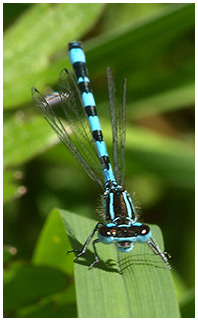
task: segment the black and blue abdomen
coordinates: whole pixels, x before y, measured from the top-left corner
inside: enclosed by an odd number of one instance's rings
[[[81,94],[83,105],[85,109],[86,114],[87,114],[93,138],[95,142],[103,170],[104,178],[106,184],[109,181],[115,181],[114,175],[112,169],[109,158],[105,143],[103,139],[103,136],[98,116],[97,117],[96,105],[94,97],[91,88],[87,70],[86,63],[85,55],[79,42],[73,42],[69,44],[69,52],[70,60],[73,66],[77,79],[78,84]]]

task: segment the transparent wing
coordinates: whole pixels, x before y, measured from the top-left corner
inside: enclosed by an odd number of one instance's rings
[[[99,159],[97,156],[96,149],[90,133],[89,132],[88,120],[84,119],[83,125],[83,129],[81,129],[82,122],[81,118],[81,114],[78,114],[78,109],[83,114],[84,109],[79,98],[79,93],[76,87],[72,89],[70,85],[64,92],[59,93],[55,93],[49,96],[44,97],[36,88],[32,87],[32,96],[35,104],[38,109],[43,115],[64,145],[67,147],[73,156],[80,164],[91,178],[95,180],[103,189],[102,172]],[[64,78],[60,75],[60,84]],[[86,125],[88,128],[85,130],[85,121],[87,121]],[[62,119],[62,115],[66,122],[66,124]],[[79,104],[81,105],[81,109],[79,108]],[[76,115],[76,119],[74,118],[74,114]],[[71,77],[70,73],[68,77]],[[63,113],[60,113],[61,109]]]
[[[91,130],[89,122],[82,101],[81,94],[75,81],[71,73],[67,69],[63,69],[60,74],[59,81],[59,90],[62,103],[62,109],[64,113],[64,117],[68,122],[72,130],[73,135],[75,139],[75,144],[87,163],[92,169],[100,181],[103,187],[104,178],[101,163],[99,158],[95,143],[91,134]],[[69,93],[69,100],[68,98],[66,93],[70,92]]]
[[[107,77],[108,89],[109,103],[111,122],[112,126],[113,146],[113,153],[114,171],[117,182],[122,186],[124,182],[125,166],[125,156],[126,136],[125,127],[126,115],[125,111],[126,101],[126,79],[124,79],[123,84],[123,95],[121,104],[117,107],[116,98],[116,90],[113,77],[110,68],[107,68]]]

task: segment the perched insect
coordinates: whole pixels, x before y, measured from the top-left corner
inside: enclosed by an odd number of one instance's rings
[[[72,251],[77,253],[75,261],[86,252],[88,246],[96,232],[98,237],[92,241],[95,256],[95,260],[88,268],[92,268],[99,260],[96,247],[96,243],[101,242],[105,244],[109,244],[114,243],[119,251],[126,252],[130,252],[136,243],[146,243],[152,249],[154,253],[160,255],[164,263],[171,269],[168,259],[169,255],[165,252],[161,251],[153,238],[149,226],[137,221],[137,214],[132,200],[128,192],[123,187],[125,164],[125,113],[126,79],[123,83],[123,93],[122,104],[117,109],[115,103],[115,87],[113,78],[109,67],[107,73],[110,112],[113,137],[113,150],[114,172],[111,165],[97,114],[95,101],[91,88],[86,65],[85,55],[80,42],[69,43],[69,55],[77,80],[77,84],[68,70],[64,69],[60,74],[59,87],[59,91],[45,97],[41,95],[36,88],[32,88],[33,99],[36,105],[60,139],[92,179],[96,181],[104,190],[103,199],[105,223],[98,222],[81,249]],[[59,103],[61,104],[64,118],[69,126],[70,132],[55,111],[56,107]]]

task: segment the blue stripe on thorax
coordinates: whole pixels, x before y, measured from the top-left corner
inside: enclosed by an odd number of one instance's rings
[[[113,219],[114,221],[115,216],[114,205],[114,197],[113,193],[110,193],[109,196],[109,213],[112,221]]]
[[[128,217],[131,218],[132,218],[132,209],[131,204],[130,204],[128,199],[127,196],[126,192],[124,191],[122,194],[123,196],[127,211]]]

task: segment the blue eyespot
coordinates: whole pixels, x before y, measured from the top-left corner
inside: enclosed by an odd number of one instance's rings
[[[116,226],[116,224],[111,222],[109,223],[108,224],[107,222],[106,227],[111,228]]]
[[[139,222],[135,222],[134,224],[133,222],[133,226],[142,226],[143,224]]]

